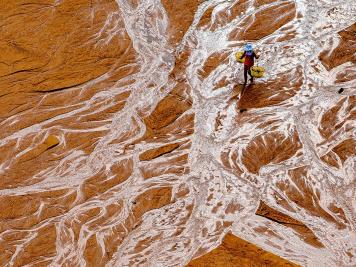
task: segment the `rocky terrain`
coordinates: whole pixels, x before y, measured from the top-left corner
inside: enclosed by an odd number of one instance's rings
[[[354,1],[316,0],[209,0],[0,0],[0,266],[225,266],[356,266],[356,163],[355,119],[356,115],[356,7]],[[248,85],[242,93],[243,66],[235,60],[235,53],[242,50],[247,41],[253,43],[260,58],[256,63],[266,69],[265,76]]]

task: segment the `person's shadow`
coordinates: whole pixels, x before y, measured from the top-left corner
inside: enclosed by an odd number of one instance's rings
[[[233,89],[232,91],[232,95],[228,102],[229,105],[233,103],[235,101],[237,101],[237,108],[240,112],[241,113],[248,110],[240,105],[241,101],[242,97],[243,98],[246,91],[250,90],[253,84],[236,84]]]

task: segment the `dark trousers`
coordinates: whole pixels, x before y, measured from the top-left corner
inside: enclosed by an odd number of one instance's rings
[[[247,72],[251,78],[250,79],[251,83],[253,81],[253,77],[251,73],[251,66],[244,65],[244,82],[247,83]]]

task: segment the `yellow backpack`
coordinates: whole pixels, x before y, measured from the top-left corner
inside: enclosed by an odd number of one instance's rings
[[[244,52],[237,52],[235,55],[236,60],[241,63],[243,63],[245,59],[246,58],[242,58],[241,60],[241,56],[242,56]]]
[[[251,72],[251,75],[256,78],[260,78],[264,76],[265,69],[262,67],[258,66],[254,66],[250,68]]]

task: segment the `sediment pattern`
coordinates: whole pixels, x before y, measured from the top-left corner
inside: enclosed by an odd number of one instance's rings
[[[1,0],[0,8],[0,266],[310,266],[356,266],[355,182],[356,52],[356,9],[353,1],[224,0],[161,0]],[[241,96],[243,67],[235,59],[235,53],[243,48],[246,41],[253,42],[260,57],[256,64],[266,67],[266,75],[246,87]]]

